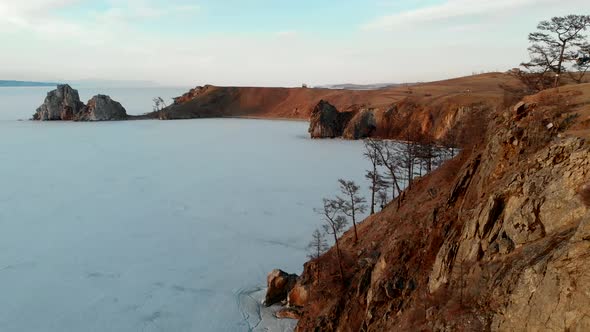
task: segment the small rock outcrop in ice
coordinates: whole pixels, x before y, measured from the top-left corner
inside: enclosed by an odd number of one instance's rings
[[[268,275],[267,280],[267,285],[268,287],[264,303],[267,307],[272,305],[286,300],[289,293],[293,288],[297,281],[298,276],[295,274],[289,274],[279,269],[275,269]]]
[[[67,85],[58,85],[57,89],[49,92],[43,104],[38,108],[33,116],[33,120],[46,121],[101,121],[124,120],[128,118],[126,111],[121,104],[104,95],[98,95],[89,100],[87,105],[81,102],[79,96],[78,91]]]
[[[37,110],[33,117],[34,120],[48,121],[57,120],[73,120],[74,116],[80,112],[85,105],[80,100],[79,95],[77,90],[73,89],[68,85],[58,85],[56,90],[50,91],[47,95],[44,102]]]
[[[321,100],[315,107],[311,114],[309,132],[312,138],[334,138],[342,136],[345,128],[348,123],[355,114],[352,112],[339,112],[333,105],[326,101]]]
[[[125,109],[119,102],[112,100],[109,96],[103,95],[97,95],[92,98],[76,119],[79,121],[101,121],[124,120],[128,117]]]

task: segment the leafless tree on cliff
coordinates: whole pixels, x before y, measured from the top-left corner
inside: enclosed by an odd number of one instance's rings
[[[421,175],[430,173],[436,165],[436,159],[438,158],[440,149],[438,148],[432,139],[427,139],[420,144],[415,147],[415,156],[419,165],[420,169],[419,174]]]
[[[398,175],[400,163],[399,162],[397,153],[396,148],[397,143],[390,141],[378,141],[377,147],[377,151],[379,155],[380,161],[380,165],[384,167],[387,172],[385,180],[391,183],[392,187],[392,200],[397,196],[396,193],[401,193],[402,191],[398,179]]]
[[[355,245],[358,241],[358,237],[356,218],[358,214],[366,212],[367,207],[365,198],[359,195],[360,186],[359,186],[353,181],[347,181],[339,178],[340,190],[344,197],[336,197],[341,207],[342,213],[351,218],[353,224],[354,234],[354,239]]]
[[[365,174],[365,178],[370,181],[371,199],[370,207],[370,211],[371,215],[375,213],[375,207],[378,203],[378,196],[380,192],[387,191],[388,187],[388,183],[383,177],[377,170],[377,172],[369,171]]]
[[[312,235],[312,239],[308,245],[308,249],[309,253],[307,257],[312,260],[316,260],[328,250],[328,246],[327,242],[323,233],[316,229]],[[317,266],[317,280],[320,281],[320,267],[318,261]]]
[[[418,145],[414,139],[409,133],[406,137],[404,144],[400,145],[401,149],[401,161],[406,171],[407,186],[410,190],[412,187],[414,176],[416,175],[415,171],[416,159],[417,159],[416,154],[419,144]]]
[[[308,246],[309,253],[307,257],[312,260],[321,257],[328,249],[328,245],[323,233],[320,232],[317,228],[312,235],[312,239]]]
[[[347,219],[343,216],[338,214],[342,211],[342,202],[338,200],[323,199],[323,208],[315,211],[323,217],[324,222],[323,226],[325,233],[333,236],[335,242],[341,280],[344,280],[344,272],[341,252],[338,239],[347,225]]]
[[[576,60],[581,47],[585,44],[586,36],[582,33],[590,27],[590,15],[569,15],[564,17],[554,17],[550,20],[540,22],[536,29],[539,31],[529,34],[529,42],[533,44],[529,47],[530,61],[520,65],[529,71],[523,74],[523,77],[535,77],[539,82],[538,89],[543,89],[545,86],[544,80],[550,72],[555,75],[553,86],[558,87],[561,79],[562,73],[567,70],[566,65]]]
[[[368,170],[365,176],[370,182],[371,195],[370,210],[371,215],[375,213],[376,197],[377,192],[384,186],[387,186],[384,180],[379,172],[380,161],[379,146],[380,142],[369,138],[364,141],[365,148],[364,157],[371,162],[371,170]]]
[[[393,149],[394,153],[397,157],[397,166],[401,175],[397,177],[407,181],[407,187],[410,188],[412,187],[412,182],[415,176],[416,156],[419,145],[415,140],[415,137],[408,133],[406,136],[405,142],[398,143],[393,145]]]

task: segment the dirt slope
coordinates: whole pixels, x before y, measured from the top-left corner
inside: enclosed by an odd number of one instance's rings
[[[513,86],[517,84],[511,76],[499,73],[492,73],[436,82],[377,90],[365,91],[341,90],[306,88],[267,88],[245,87],[225,87],[207,86],[193,90],[178,98],[177,102],[163,112],[166,119],[179,119],[203,117],[240,116],[252,116],[270,118],[281,118],[308,119],[311,111],[320,100],[326,100],[342,111],[355,107],[366,106],[387,110],[394,103],[409,97],[426,101],[430,104],[441,102],[451,98],[458,103],[470,103],[475,100],[486,99],[502,99],[505,92],[501,85]]]
[[[524,99],[526,103],[515,110],[511,108],[492,110],[476,121],[472,146],[435,172],[417,181],[413,187],[381,212],[370,217],[359,226],[360,242],[354,246],[350,230],[342,239],[346,271],[344,281],[339,281],[334,249],[315,261],[307,263],[300,284],[308,290],[312,300],[305,306],[298,331],[590,331],[590,225],[590,144],[584,139],[590,132],[590,84],[547,91]]]

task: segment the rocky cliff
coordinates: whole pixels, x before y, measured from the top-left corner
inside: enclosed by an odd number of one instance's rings
[[[58,85],[56,89],[48,93],[43,104],[38,108],[33,116],[34,120],[48,121],[59,120],[72,120],[82,109],[84,105],[81,101],[77,90],[72,89],[69,85]]]
[[[308,120],[314,108],[321,99],[329,102],[339,109],[345,109],[352,105],[361,104],[365,102],[372,101],[384,106],[397,97],[385,91],[360,91],[302,88],[274,88],[252,87],[222,87],[207,85],[192,89],[185,94],[176,98],[174,103],[158,113],[151,116],[166,119],[180,119],[226,117],[259,117],[273,119],[295,119]]]
[[[366,137],[405,138],[410,135],[426,139],[438,140],[450,136],[465,137],[461,133],[467,129],[464,124],[468,118],[515,101],[520,96],[512,92],[518,89],[519,82],[509,75],[497,73],[458,78],[450,80],[364,91],[338,90],[307,88],[267,88],[203,86],[192,89],[185,94],[175,99],[174,104],[159,112],[152,113],[147,117],[166,119],[182,119],[212,117],[241,117],[282,118],[311,120],[310,133],[313,138],[342,137],[349,139],[357,139]]]
[[[312,138],[333,138],[342,136],[346,127],[355,114],[352,112],[340,112],[332,105],[328,101],[321,100],[316,106],[312,112],[310,118],[310,123],[309,132]]]
[[[57,89],[49,92],[43,104],[37,110],[32,119],[42,121],[102,121],[123,120],[128,119],[126,111],[121,104],[104,95],[98,95],[89,100],[87,105],[81,102],[78,91],[72,88],[68,85],[58,85]]]
[[[334,248],[318,259],[307,263],[304,272],[294,289],[304,289],[305,296],[298,331],[590,331],[590,210],[590,144],[587,140],[590,132],[590,84],[551,90],[526,98],[517,107],[491,109],[470,120],[467,126],[473,128],[470,147],[433,173],[419,180],[397,200],[359,225],[359,242],[355,245],[350,231],[341,238],[346,276],[340,281]]]

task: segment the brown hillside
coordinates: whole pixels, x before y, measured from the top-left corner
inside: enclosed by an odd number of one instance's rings
[[[590,208],[587,204],[590,181],[590,144],[584,139],[590,132],[590,83],[547,91],[524,99],[527,104],[515,110],[511,107],[482,114],[476,126],[481,129],[474,145],[433,173],[417,181],[414,186],[381,212],[370,217],[359,226],[359,243],[355,246],[351,230],[342,237],[346,272],[344,281],[339,280],[334,248],[317,261],[308,262],[299,283],[308,290],[312,300],[304,307],[298,331],[590,331],[590,235]],[[317,279],[318,265],[321,272]]]
[[[184,96],[178,98],[178,103],[169,107],[165,112],[168,119],[206,117],[235,116],[252,116],[270,118],[281,118],[308,119],[311,111],[318,102],[323,99],[336,106],[340,110],[345,110],[356,105],[364,105],[372,107],[386,109],[394,103],[406,98],[411,97],[431,103],[435,103],[453,97],[459,103],[486,98],[502,99],[505,92],[500,85],[514,86],[518,85],[514,78],[508,75],[500,73],[491,73],[448,80],[387,89],[363,91],[304,88],[268,88],[246,87],[226,87],[206,86]]]

